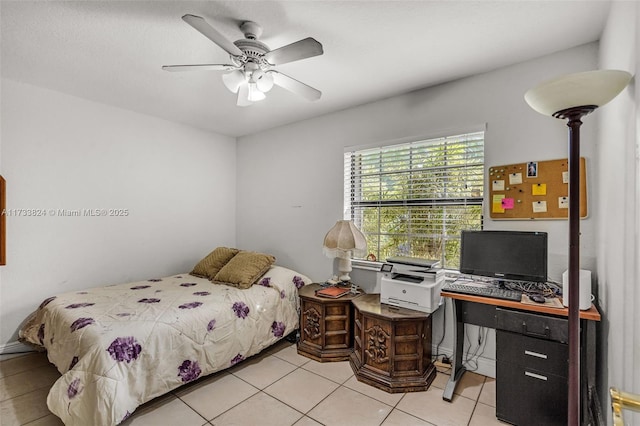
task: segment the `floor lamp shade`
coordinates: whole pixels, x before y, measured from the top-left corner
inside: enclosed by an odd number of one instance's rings
[[[568,386],[568,426],[577,426],[581,424],[580,349],[579,301],[580,287],[580,219],[579,215],[580,197],[580,131],[582,117],[615,98],[628,84],[632,76],[625,71],[615,70],[597,70],[566,75],[544,82],[525,93],[525,99],[532,109],[542,114],[566,120],[569,131],[568,156],[569,170],[569,211],[568,215],[569,229],[568,284],[568,341],[569,351]],[[588,419],[583,418],[582,422],[587,425]],[[582,411],[583,417],[587,416],[586,411]]]
[[[631,76],[628,72],[619,70],[596,70],[571,74],[552,79],[544,82],[526,92],[525,97],[526,102],[536,111],[542,114],[551,116],[563,110],[575,107],[592,106],[596,107],[603,106],[617,96],[629,83]]]
[[[367,245],[365,236],[355,225],[351,220],[339,220],[328,232],[324,238],[323,251],[327,257],[340,259],[338,267],[341,281],[350,281],[349,273],[351,270],[351,256],[365,256],[367,251]]]

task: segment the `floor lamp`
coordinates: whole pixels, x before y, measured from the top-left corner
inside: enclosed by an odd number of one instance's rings
[[[580,220],[579,213],[580,199],[580,134],[581,118],[615,98],[627,85],[631,79],[631,75],[625,71],[613,70],[598,70],[567,75],[542,83],[525,94],[525,101],[539,113],[568,121],[569,133],[568,153],[569,161],[569,260],[568,264],[569,302],[568,310],[569,346],[568,397],[568,426],[580,425],[580,368],[579,279],[580,260],[579,256]]]

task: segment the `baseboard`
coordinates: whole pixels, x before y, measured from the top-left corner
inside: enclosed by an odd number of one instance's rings
[[[495,378],[496,376],[496,363],[495,359],[492,359],[483,357],[479,357],[475,363],[474,362],[473,368],[477,363],[477,368],[474,372],[488,377]],[[468,371],[472,371],[470,369],[472,366],[465,364],[465,367],[467,367]]]
[[[463,364],[467,369],[467,371],[471,371],[475,373],[483,375],[488,377],[495,378],[496,374],[496,363],[495,359],[488,358],[484,357],[473,358],[473,363],[467,363],[463,362]],[[440,347],[438,353],[441,355],[445,355],[451,360],[453,356],[453,352],[451,349]],[[467,359],[470,356],[465,352],[463,355],[463,360]],[[432,353],[436,354],[436,346],[432,346]],[[441,357],[438,359],[442,359]]]

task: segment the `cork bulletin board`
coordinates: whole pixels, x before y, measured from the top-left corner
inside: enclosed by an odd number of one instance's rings
[[[568,159],[559,159],[557,160],[537,161],[499,166],[492,166],[488,170],[490,217],[497,220],[504,219],[529,220],[536,219],[567,219],[569,203],[568,198]],[[584,219],[587,215],[586,165],[585,158],[581,157],[580,162],[580,217]]]

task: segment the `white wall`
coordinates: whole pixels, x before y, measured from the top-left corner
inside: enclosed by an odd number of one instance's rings
[[[0,290],[0,345],[16,340],[19,324],[45,298],[53,294],[101,285],[131,281],[189,271],[197,261],[218,245],[234,245],[236,212],[235,139],[206,132],[166,121],[9,80],[2,79],[1,171],[7,182],[7,208],[12,209],[45,209],[46,217],[7,217],[7,265],[0,268],[2,283]],[[129,209],[127,217],[59,217],[57,209]]]
[[[605,408],[609,408],[608,387],[615,386],[623,390],[640,394],[640,327],[640,290],[638,286],[640,282],[640,136],[638,132],[640,125],[638,102],[640,95],[637,72],[640,68],[640,31],[640,5],[636,2],[614,2],[601,42],[600,59],[600,68],[626,70],[636,76],[628,88],[598,113],[601,124],[597,152],[600,162],[597,184],[601,195],[597,200],[601,213],[598,219],[597,251],[600,286],[599,294],[603,318],[600,336],[600,350],[598,354],[607,368],[602,370],[600,392]],[[640,424],[640,413],[627,419],[629,424]]]
[[[343,151],[346,146],[363,145],[413,136],[430,136],[448,130],[454,132],[486,122],[485,162],[488,166],[528,161],[567,158],[567,132],[565,123],[536,113],[523,101],[524,92],[542,81],[565,73],[596,69],[597,44],[589,44],[531,61],[419,91],[365,105],[238,139],[238,246],[273,252],[281,262],[317,280],[327,279],[332,273],[331,260],[323,257],[321,247],[324,235],[343,213]],[[512,229],[549,231],[549,273],[552,278],[559,279],[567,266],[568,229],[566,221],[492,221],[485,205],[486,229]],[[595,269],[595,230],[596,204],[592,202],[590,217],[582,222],[582,264]],[[590,123],[582,132],[582,155],[593,164],[596,124]],[[493,358],[495,352],[492,333],[484,355]],[[439,310],[434,325],[434,341],[439,339],[438,331],[442,326]],[[589,177],[589,198],[597,198],[593,177]],[[452,344],[448,338],[443,345],[450,350]]]

